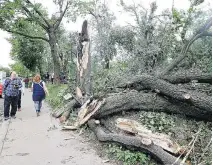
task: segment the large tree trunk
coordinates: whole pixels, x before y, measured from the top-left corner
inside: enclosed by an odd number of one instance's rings
[[[105,97],[105,103],[100,109],[93,117],[96,118],[101,118],[112,114],[121,113],[122,111],[139,110],[158,112],[165,112],[173,114],[181,114],[195,118],[200,119],[207,120],[211,120],[211,111],[204,111],[200,109],[186,103],[177,101],[172,99],[167,99],[161,96],[159,96],[153,93],[147,93],[135,91],[130,91],[126,93],[117,93],[111,94]]]
[[[172,165],[170,164],[178,165],[180,164],[180,160],[178,161],[176,162],[176,160],[178,159],[165,151],[160,147],[152,143],[147,145],[142,142],[141,138],[140,138],[136,136],[128,136],[123,134],[107,133],[99,126],[101,125],[97,125],[94,120],[90,120],[88,123],[89,127],[93,130],[97,137],[99,141],[104,142],[116,142],[128,147],[133,147],[146,153],[150,154],[162,164],[167,165]],[[182,164],[184,165],[186,163]],[[173,163],[175,162],[177,163]]]
[[[82,31],[79,35],[79,47],[77,65],[77,95],[79,98],[84,97],[90,96],[91,92],[91,62],[90,47],[90,43],[88,33],[87,25],[87,21],[85,20],[82,26]]]
[[[170,98],[171,98],[188,103],[190,105],[192,105],[207,112],[211,112],[212,110],[212,104],[211,97],[203,93],[199,93],[194,91],[190,91],[186,89],[178,87],[178,86],[171,84],[165,81],[149,75],[143,74],[143,75],[133,78],[129,81],[123,84],[119,85],[119,87],[124,87],[124,86],[128,87],[135,86],[136,84],[138,90],[143,89],[151,89],[156,91]]]
[[[59,80],[60,69],[60,65],[58,56],[57,52],[56,37],[54,33],[55,32],[50,32],[49,35],[49,43],[51,51],[51,54],[54,66],[54,75],[57,81],[58,80]]]
[[[194,74],[180,73],[180,74],[168,76],[163,77],[163,79],[173,84],[184,83],[188,83],[192,81],[193,80],[197,80],[198,83],[207,83],[212,84],[212,74],[198,74],[200,73]]]

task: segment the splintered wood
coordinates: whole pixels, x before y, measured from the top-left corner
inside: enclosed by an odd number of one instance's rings
[[[137,122],[133,120],[121,118],[118,118],[116,121],[116,127],[124,131],[135,135],[141,137],[141,143],[145,145],[151,145],[152,143],[158,146],[159,146],[165,150],[175,154],[177,154],[181,148],[180,149],[179,145],[173,142],[168,135],[163,134],[159,133],[154,133],[150,130],[149,130],[144,126]]]
[[[73,130],[78,129],[79,127],[87,122],[100,108],[104,103],[105,101],[105,99],[101,101],[95,100],[92,101],[92,103],[90,99],[88,100],[83,104],[78,113],[78,116],[76,122],[75,121],[74,125],[70,126],[64,126],[63,129],[66,130],[66,129]]]

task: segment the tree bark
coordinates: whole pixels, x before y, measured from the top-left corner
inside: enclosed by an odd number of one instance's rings
[[[59,119],[61,123],[65,122],[69,117],[71,112],[74,108],[79,106],[79,103],[74,99],[70,101],[65,108]]]
[[[177,158],[173,156],[165,151],[160,147],[153,144],[154,143],[147,145],[142,143],[141,138],[134,136],[128,136],[123,134],[107,133],[98,125],[95,122],[95,120],[89,120],[88,123],[89,127],[93,130],[97,137],[99,141],[104,142],[116,142],[128,147],[130,146],[142,151],[151,155],[162,164],[166,165],[170,165],[174,163],[175,162]],[[180,163],[180,159],[178,162],[173,165],[179,165]]]
[[[143,74],[143,75],[132,78],[129,82],[119,85],[119,87],[123,86],[124,87],[131,87],[135,85],[137,86],[137,89],[151,89],[156,91],[166,96],[180,101],[185,102],[198,108],[204,110],[202,111],[211,112],[212,110],[212,104],[211,97],[203,93],[199,93],[194,91],[190,91],[185,89],[169,83],[165,81],[149,75]]]
[[[163,77],[163,79],[173,84],[184,83],[188,83],[192,81],[193,80],[197,80],[198,83],[207,83],[212,84],[212,74],[188,74],[182,73],[180,74],[168,76]]]
[[[79,42],[77,66],[77,90],[79,90],[81,94],[77,97],[85,97],[90,96],[91,92],[91,60],[90,47],[90,43],[88,33],[87,25],[87,21],[85,20],[82,26],[82,31],[79,35]],[[75,93],[80,93],[78,92],[77,92]]]
[[[51,51],[52,58],[54,66],[54,76],[56,80],[59,80],[60,69],[60,65],[58,55],[57,47],[56,42],[57,44],[56,37],[53,31],[50,30],[49,37],[49,43]]]
[[[204,111],[200,109],[186,103],[177,101],[172,99],[167,99],[163,97],[157,95],[153,93],[147,93],[135,91],[130,91],[126,93],[119,93],[111,94],[105,97],[105,103],[100,109],[93,117],[99,119],[113,114],[120,113],[123,111],[129,111],[134,110],[141,111],[139,110],[158,112],[164,112],[172,114],[182,114],[191,117],[204,120],[211,121],[211,111]]]

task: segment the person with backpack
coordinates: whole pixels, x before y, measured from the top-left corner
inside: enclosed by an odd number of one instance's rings
[[[42,102],[45,98],[46,95],[48,95],[48,91],[46,87],[45,82],[41,80],[41,78],[39,74],[37,74],[34,78],[33,80],[32,87],[31,89],[33,93],[32,95],[32,99],[33,99],[36,112],[37,116],[40,116],[41,106],[42,108]]]
[[[3,91],[5,96],[4,97],[4,119],[7,120],[11,117],[15,119],[17,117],[15,117],[17,110],[18,101],[19,95],[19,90],[22,86],[22,84],[19,78],[17,78],[17,74],[14,71],[10,73],[10,78],[6,79],[3,86],[4,90]],[[10,105],[11,107],[11,112],[10,109]]]

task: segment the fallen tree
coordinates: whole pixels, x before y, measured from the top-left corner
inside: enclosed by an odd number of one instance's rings
[[[189,104],[194,106],[204,111],[211,112],[212,110],[212,104],[211,97],[203,93],[199,93],[194,91],[186,90],[188,89],[181,88],[177,86],[160,79],[149,75],[144,74],[140,76],[137,76],[129,81],[118,86],[119,87],[127,87],[131,88],[135,86],[137,86],[138,91],[139,90],[148,89],[154,90],[159,93],[173,99],[188,103]]]
[[[202,74],[196,73],[198,74],[191,73],[193,74],[187,73],[181,73],[176,75],[171,75],[171,76],[169,75],[162,78],[163,79],[173,84],[184,83],[188,83],[194,80],[195,80],[199,83],[207,83],[212,84],[212,74],[207,73],[209,74],[204,73],[206,74]]]
[[[119,113],[123,111],[138,110],[150,111],[159,112],[166,112],[172,114],[181,114],[195,118],[206,120],[211,120],[211,111],[204,111],[196,107],[183,102],[180,102],[172,99],[168,99],[161,96],[159,96],[154,93],[144,93],[143,91],[137,92],[139,91],[132,91],[134,90],[123,93],[117,93],[111,94],[105,97],[105,103],[97,112],[93,117],[96,118],[100,118],[105,117],[109,115]]]
[[[95,120],[89,120],[88,123],[88,125],[93,131],[96,135],[99,141],[104,142],[114,142],[119,143],[125,146],[130,146],[147,153],[151,155],[156,159],[163,164],[168,165],[175,164],[173,165],[178,165],[182,162],[180,160],[176,162],[177,158],[174,156],[165,151],[160,147],[154,144],[155,143],[148,144],[144,143],[141,139],[140,137],[134,136],[130,136],[123,134],[110,133],[106,133],[103,129],[99,124],[96,124]]]

